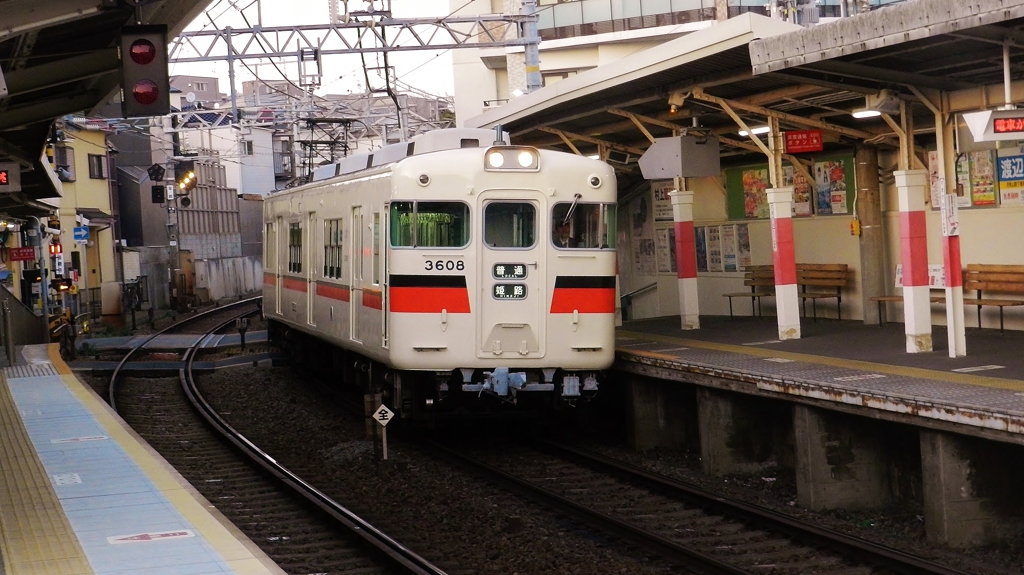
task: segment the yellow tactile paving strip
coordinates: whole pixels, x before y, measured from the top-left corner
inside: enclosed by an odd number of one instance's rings
[[[36,454],[17,408],[9,391],[7,379],[0,370],[0,418],[4,422],[0,427],[0,545],[6,575],[91,575],[93,572],[64,512],[41,462]]]
[[[84,404],[106,431],[110,438],[117,441],[150,480],[234,570],[237,575],[286,575],[281,569],[202,496],[141,438],[118,417],[115,412],[90,389],[75,378],[72,372],[59,356],[59,347],[55,344],[48,347],[50,361],[64,380],[70,392]]]
[[[950,372],[823,356],[802,353],[786,352],[780,350],[705,341],[631,331],[618,331],[617,335],[635,339],[663,343],[669,343],[696,348],[736,353],[759,357],[775,357],[810,363],[896,375],[1016,391],[1024,391],[1024,381],[975,375],[966,373]],[[677,358],[664,354],[625,348],[619,348],[616,352],[673,361]]]

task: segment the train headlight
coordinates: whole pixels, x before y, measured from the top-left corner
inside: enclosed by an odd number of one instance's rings
[[[539,153],[535,148],[529,147],[507,146],[496,146],[486,152],[485,169],[490,170],[513,171],[525,170],[534,171],[539,171]]]
[[[524,168],[529,168],[534,166],[536,162],[535,154],[528,150],[523,150],[518,154],[517,159],[520,166]]]

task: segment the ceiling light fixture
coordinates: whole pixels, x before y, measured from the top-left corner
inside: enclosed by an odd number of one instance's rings
[[[745,130],[741,130],[737,133],[741,136],[745,137],[751,134],[755,135],[764,134],[770,132],[770,126],[758,126],[750,129],[749,133]]]

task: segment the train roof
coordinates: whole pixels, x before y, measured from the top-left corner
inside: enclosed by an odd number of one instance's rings
[[[319,181],[399,161],[406,157],[453,149],[487,147],[496,144],[509,144],[508,132],[501,132],[501,141],[495,140],[496,132],[488,129],[462,128],[454,128],[430,131],[416,136],[407,141],[385,146],[372,152],[349,156],[339,162],[318,167],[314,171],[311,181]]]

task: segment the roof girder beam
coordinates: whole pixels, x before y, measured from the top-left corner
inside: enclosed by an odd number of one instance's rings
[[[561,137],[587,142],[596,145],[605,147],[608,149],[633,154],[639,156],[643,155],[645,150],[631,146],[627,146],[588,136],[548,127],[540,127],[539,130],[557,135]]]
[[[817,128],[860,140],[871,139],[877,135],[827,122],[778,111],[733,100],[728,100],[707,94],[701,90],[695,90],[689,97],[706,102],[712,103],[724,108],[724,106],[762,115],[766,117],[798,125],[808,126]],[[734,121],[739,117],[735,116]]]

